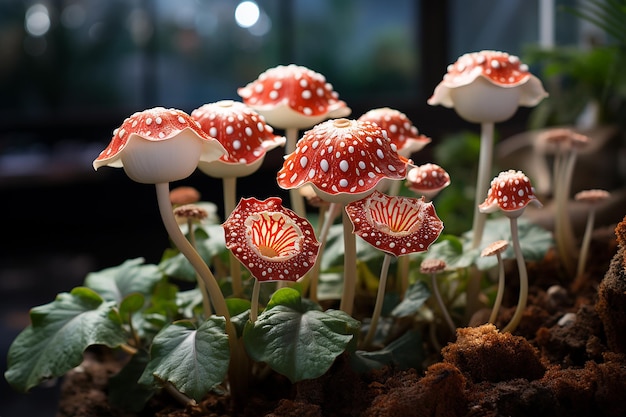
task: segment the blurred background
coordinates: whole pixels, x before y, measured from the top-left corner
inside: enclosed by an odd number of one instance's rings
[[[6,352],[15,335],[28,324],[28,308],[53,301],[55,294],[81,284],[86,273],[121,263],[128,258],[142,257],[157,263],[168,242],[158,214],[154,187],[131,182],[121,170],[103,168],[96,174],[91,165],[124,118],[137,111],[156,106],[175,107],[189,112],[203,104],[224,99],[240,99],[236,91],[271,66],[295,63],[322,73],[352,110],[354,119],[372,108],[388,106],[405,112],[422,133],[433,138],[433,143],[413,158],[416,163],[435,162],[454,172],[440,160],[458,154],[462,166],[465,150],[444,143],[459,134],[473,140],[480,128],[465,122],[449,109],[425,104],[449,65],[464,53],[487,49],[501,50],[520,56],[540,78],[557,78],[545,84],[553,99],[539,114],[536,109],[520,109],[512,119],[496,127],[500,139],[537,127],[575,122],[588,100],[606,99],[606,77],[596,74],[590,82],[575,77],[559,78],[571,62],[597,50],[606,51],[598,65],[614,66],[616,36],[562,8],[579,6],[578,0],[384,0],[255,0],[0,0],[0,191],[2,230],[0,257],[0,347],[2,370],[6,369]],[[53,416],[58,386],[54,382],[27,395],[12,393],[2,378],[0,415]],[[275,174],[283,160],[279,149],[270,154],[259,172],[238,182],[239,196],[263,198],[272,195],[287,196],[275,185]],[[183,183],[197,187],[205,200],[221,205],[221,181],[197,173]],[[576,91],[582,103],[576,110],[566,96],[566,91]],[[613,121],[617,120],[623,99],[619,94],[617,108],[612,97]],[[569,113],[557,105],[565,100]]]

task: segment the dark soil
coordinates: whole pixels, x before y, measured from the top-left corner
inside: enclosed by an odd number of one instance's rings
[[[292,385],[279,375],[272,374],[258,386],[251,387],[251,395],[235,410],[227,396],[216,393],[209,394],[199,405],[183,407],[165,393],[153,398],[144,412],[133,414],[111,407],[106,400],[107,379],[116,372],[118,365],[106,359],[107,355],[87,354],[84,364],[65,378],[58,416],[118,416],[139,417],[240,416],[245,417],[268,416],[280,417],[355,416],[377,417],[390,416],[626,416],[626,271],[625,249],[626,222],[617,227],[617,240],[613,228],[598,232],[592,244],[593,262],[585,276],[573,280],[564,274],[552,253],[542,261],[529,265],[530,290],[529,303],[519,327],[513,334],[501,333],[492,325],[462,328],[457,331],[456,341],[447,345],[425,371],[385,369],[363,375],[353,373],[344,354],[324,377]],[[510,320],[514,308],[503,309],[496,325],[500,328]],[[515,306],[518,291],[513,285],[503,304]],[[507,275],[507,282],[515,282],[516,277]]]

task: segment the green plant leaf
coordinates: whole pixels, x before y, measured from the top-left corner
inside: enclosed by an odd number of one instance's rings
[[[412,315],[416,313],[428,299],[431,295],[429,290],[425,283],[421,281],[417,281],[408,288],[404,298],[391,312],[391,316],[398,318]]]
[[[119,308],[119,313],[123,320],[139,310],[143,307],[145,302],[145,298],[143,294],[139,293],[133,293],[126,296],[121,302]]]
[[[336,357],[345,351],[358,333],[359,322],[343,312],[334,310],[321,311],[318,305],[307,300],[302,300],[298,292],[290,288],[283,288],[275,293],[265,310],[254,323],[248,322],[243,337],[246,349],[253,360],[266,363],[274,370],[286,376],[293,382],[316,378],[322,375],[330,368]]]
[[[449,235],[445,235],[440,237],[438,241],[431,246],[426,254],[426,258],[433,258],[440,259],[446,262],[448,268],[465,268],[473,264],[479,255],[478,249],[472,249],[468,246],[464,247],[463,242],[455,236]]]
[[[351,357],[351,367],[358,372],[365,372],[391,365],[396,369],[406,369],[410,368],[421,369],[426,356],[423,347],[422,337],[419,331],[414,330],[406,332],[401,336],[380,350],[374,351],[357,351]]]
[[[119,304],[128,295],[134,293],[139,293],[145,296],[150,296],[154,287],[163,277],[162,273],[156,265],[148,264],[144,264],[143,258],[135,258],[137,259],[128,260],[118,266],[105,269],[101,271],[89,273],[85,280],[85,286],[95,291],[106,301],[114,301]]]
[[[108,399],[114,405],[125,410],[136,412],[142,411],[146,403],[153,395],[156,391],[152,384],[148,385],[137,383],[145,368],[149,360],[148,354],[143,350],[139,350],[129,361],[119,373],[110,378],[108,386]]]
[[[81,363],[83,358],[82,352],[89,346],[98,344],[115,347],[125,342],[126,338],[119,318],[114,309],[115,303],[105,301],[91,289],[79,286],[68,293],[60,293],[52,303],[33,308],[30,314],[32,324],[22,331],[13,342],[8,352],[8,369],[5,373],[6,380],[19,391],[27,391],[46,379],[60,376]]]
[[[158,380],[170,382],[181,392],[199,402],[210,389],[223,382],[227,373],[230,357],[228,337],[225,330],[225,321],[223,317],[213,316],[205,321],[196,329],[191,321],[182,321],[176,322],[164,328],[154,338],[150,353],[151,359],[139,380],[139,384],[152,384],[155,376]]]

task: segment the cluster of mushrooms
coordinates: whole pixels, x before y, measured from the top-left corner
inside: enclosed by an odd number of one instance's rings
[[[353,315],[356,281],[356,235],[384,254],[375,307],[362,347],[370,346],[381,311],[389,263],[396,257],[404,291],[409,283],[405,255],[426,251],[444,230],[431,199],[451,182],[447,171],[432,163],[416,167],[409,158],[430,142],[401,111],[385,107],[372,110],[355,119],[348,119],[351,110],[322,75],[299,65],[278,66],[264,71],[256,80],[237,90],[243,101],[224,100],[202,106],[188,114],[178,109],[152,108],[133,114],[116,130],[110,143],[93,162],[95,170],[103,166],[120,167],[136,182],[155,184],[160,213],[172,241],[194,267],[204,298],[205,313],[225,316],[230,339],[236,338],[224,297],[212,272],[180,229],[172,208],[169,183],[187,178],[196,170],[223,180],[224,205],[227,218],[223,223],[226,245],[230,251],[230,272],[234,297],[243,297],[241,265],[255,278],[250,321],[257,319],[260,283],[306,280],[310,298],[316,301],[319,266],[329,228],[337,216],[342,216],[344,249],[343,291],[339,309]],[[511,241],[517,260],[520,279],[519,303],[512,320],[503,330],[513,332],[522,316],[528,289],[527,275],[517,235],[517,219],[529,203],[540,205],[528,177],[522,171],[506,170],[490,181],[494,124],[511,118],[519,106],[535,106],[547,95],[540,82],[516,56],[494,50],[462,55],[449,69],[427,103],[452,108],[465,120],[481,124],[481,145],[473,229],[473,248],[480,248],[486,214],[500,211],[510,218]],[[253,174],[261,165],[268,150],[285,146],[285,158],[276,178],[278,186],[290,191],[290,210],[276,196],[262,201],[252,197],[236,201],[236,179]],[[489,321],[494,323],[504,286],[501,252],[509,246],[506,240],[484,245],[483,256],[498,256],[500,271],[498,294]],[[320,229],[317,233],[306,218],[305,196],[320,209]],[[435,275],[447,266],[442,260],[423,261],[422,272],[433,276],[433,292],[438,295]],[[399,196],[399,189],[403,182],[417,197]],[[441,304],[442,315],[453,333],[455,325]],[[284,129],[285,136],[275,135],[274,129]]]

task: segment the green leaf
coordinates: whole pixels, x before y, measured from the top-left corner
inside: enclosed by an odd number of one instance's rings
[[[33,308],[31,312],[31,325],[21,332],[11,345],[8,355],[8,369],[5,373],[6,380],[16,389],[24,392],[37,385],[45,379],[60,376],[81,363],[83,358],[82,353],[88,346],[97,344],[115,347],[127,341],[119,318],[114,309],[115,303],[103,301],[101,297],[92,290],[84,287],[78,287],[67,293],[60,293],[52,303]]]
[[[119,304],[128,295],[134,293],[139,293],[147,296],[151,295],[152,289],[163,277],[162,273],[156,265],[144,264],[143,258],[135,258],[137,259],[127,260],[121,265],[88,274],[85,280],[85,286],[95,291],[106,301],[114,301]]]
[[[438,241],[430,247],[426,254],[426,258],[433,258],[440,259],[446,262],[448,268],[465,268],[473,264],[479,255],[478,249],[472,249],[468,246],[464,248],[463,242],[457,237],[450,235],[445,235],[440,237]]]
[[[318,305],[306,300],[301,300],[300,295],[297,291],[289,288],[283,288],[275,293],[264,312],[260,314],[256,322],[247,324],[243,336],[246,349],[253,360],[266,363],[274,370],[286,376],[293,382],[316,378],[324,374],[330,368],[336,357],[345,351],[358,333],[360,323],[345,313],[335,310],[321,311]]]
[[[417,281],[408,288],[404,298],[391,312],[391,316],[398,318],[412,315],[418,312],[418,311],[431,295],[429,290],[425,283],[421,281]]]
[[[396,369],[409,369],[407,368],[421,369],[426,357],[423,347],[423,343],[420,331],[412,330],[406,332],[401,336],[380,350],[374,351],[357,351],[351,357],[351,367],[358,372],[367,372],[374,369],[379,369],[385,366],[392,366]]]
[[[128,295],[122,300],[120,304],[119,311],[120,315],[124,320],[132,314],[138,311],[143,307],[145,302],[145,298],[143,294],[139,293],[133,293]]]
[[[180,321],[166,327],[155,336],[150,354],[151,359],[139,380],[140,384],[152,384],[155,376],[158,380],[171,382],[179,391],[192,398],[199,401],[214,387],[223,382],[227,373],[230,357],[228,337],[225,331],[225,321],[223,317],[213,316],[203,322],[197,329],[191,321]]]
[[[137,383],[145,368],[149,360],[148,353],[140,349],[122,369],[119,373],[110,378],[108,386],[108,399],[114,405],[122,409],[137,412],[141,411],[144,407],[146,403],[153,395],[156,391],[152,384],[148,385]]]

